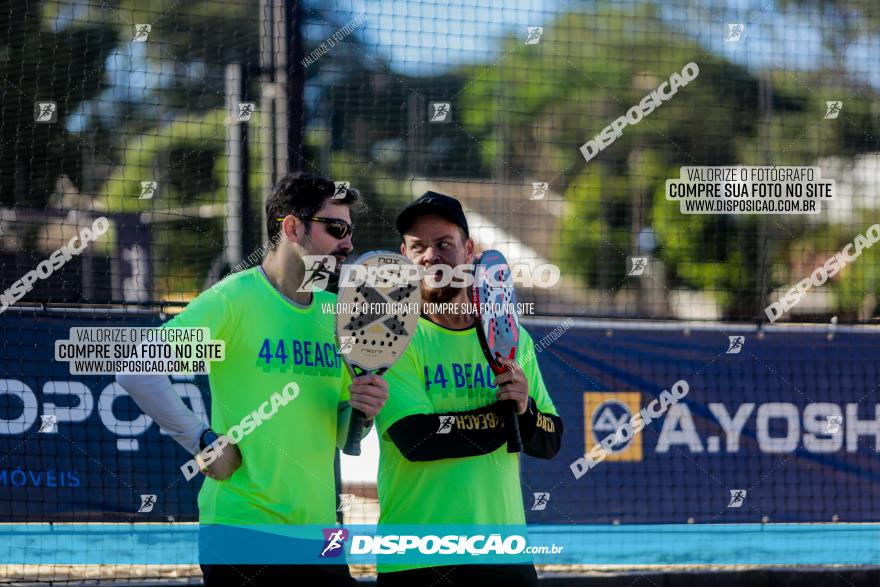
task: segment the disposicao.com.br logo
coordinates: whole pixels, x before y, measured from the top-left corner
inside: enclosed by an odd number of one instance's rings
[[[356,535],[340,534],[344,529],[324,529],[325,542],[320,557],[338,556],[344,549],[344,542],[350,538],[349,555],[468,555],[472,556],[493,555],[557,554],[562,552],[564,546],[528,546],[525,536],[515,534],[504,536],[500,534],[452,535],[368,535]]]

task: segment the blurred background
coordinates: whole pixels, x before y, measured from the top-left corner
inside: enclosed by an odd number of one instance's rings
[[[356,252],[398,246],[393,221],[399,208],[428,189],[453,194],[464,202],[479,246],[499,248],[513,260],[558,264],[562,278],[554,289],[519,288],[539,315],[767,321],[764,308],[877,220],[880,155],[880,8],[874,0],[705,0],[479,3],[386,1],[297,3],[278,0],[5,1],[0,9],[0,109],[0,273],[6,288],[99,215],[111,218],[113,230],[19,302],[183,304],[230,271],[258,263],[265,236],[263,204],[273,182],[289,170],[301,170],[348,182],[365,194],[369,210],[357,217]],[[815,215],[684,215],[664,195],[664,180],[678,177],[681,165],[815,165],[836,184],[836,196]],[[781,318],[798,321],[875,322],[879,262],[871,249]],[[699,65],[698,77],[587,163],[578,148],[691,60]],[[55,122],[35,122],[37,103],[56,102]],[[648,258],[648,270],[640,279],[629,276],[631,256]],[[449,103],[446,122],[433,121],[433,102]],[[842,102],[838,117],[827,118],[826,101]]]

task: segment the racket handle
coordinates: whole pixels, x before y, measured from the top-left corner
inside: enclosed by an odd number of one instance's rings
[[[360,444],[363,433],[365,418],[365,414],[359,410],[353,408],[349,424],[348,434],[345,445],[342,452],[351,456],[358,456],[362,453]]]
[[[502,402],[502,410],[505,421],[505,426],[507,433],[507,453],[522,453],[523,447],[516,407],[517,409],[516,400],[506,400]]]

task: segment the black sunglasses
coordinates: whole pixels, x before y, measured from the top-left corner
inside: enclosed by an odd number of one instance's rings
[[[353,234],[355,225],[338,218],[314,217],[297,217],[301,220],[308,221],[313,221],[325,224],[328,234],[339,240],[341,240]],[[283,222],[283,217],[276,219]]]

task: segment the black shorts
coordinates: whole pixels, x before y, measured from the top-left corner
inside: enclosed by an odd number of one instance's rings
[[[452,586],[459,587],[534,587],[538,585],[537,575],[534,566],[530,564],[518,565],[468,565],[442,566],[386,573],[379,573],[377,587],[407,587],[418,586],[427,587],[433,585],[448,587]]]
[[[263,587],[308,586],[353,587],[358,583],[351,577],[347,565],[201,565],[205,587]]]
[[[339,556],[324,564],[296,564],[301,562],[310,563],[312,559],[317,561],[324,545],[323,541],[309,540],[262,532],[239,526],[201,525],[199,529],[199,557],[206,587],[269,587],[326,585],[332,587],[340,586],[351,587],[357,584],[350,574],[344,556]]]

